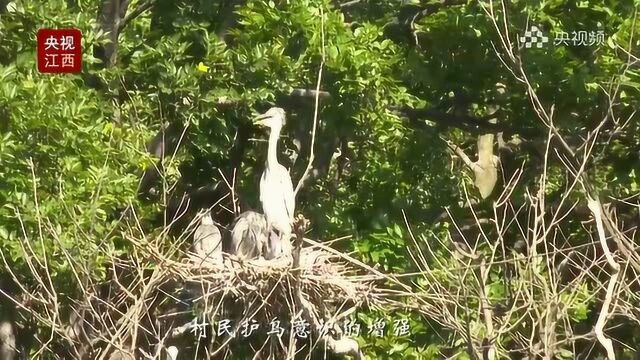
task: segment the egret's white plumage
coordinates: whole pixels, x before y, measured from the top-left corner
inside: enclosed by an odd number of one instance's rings
[[[16,348],[16,341],[14,329],[13,324],[9,321],[0,321],[0,358],[3,359],[12,360],[16,357],[17,353]]]
[[[220,231],[213,221],[209,212],[208,211],[201,215],[200,223],[194,233],[193,251],[197,256],[198,260],[203,263],[212,264],[220,264],[222,261],[222,239]]]
[[[263,250],[267,245],[268,235],[268,231],[266,219],[264,215],[253,211],[246,211],[239,215],[234,221],[232,225],[231,235],[231,239],[228,252],[236,255],[241,258],[257,258],[263,254]]]
[[[277,145],[281,129],[285,122],[285,113],[283,109],[274,107],[259,117],[259,124],[270,128],[267,159],[265,168],[260,181],[260,198],[269,230],[276,230],[280,235],[276,237],[269,236],[267,251],[264,258],[271,258],[289,253],[291,249],[290,238],[295,207],[295,199],[293,185],[289,172],[284,166],[278,163],[277,156]]]
[[[292,229],[293,213],[295,209],[295,203],[293,193],[293,187],[288,170],[279,164],[277,164],[270,169],[268,166],[261,177],[260,186],[260,197],[265,215],[270,225],[277,230],[283,233],[291,233]]]
[[[179,351],[177,347],[175,346],[170,346],[166,349],[168,356],[168,360],[177,360],[177,358]]]

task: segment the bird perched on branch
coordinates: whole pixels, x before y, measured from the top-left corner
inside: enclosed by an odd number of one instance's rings
[[[200,222],[194,233],[193,250],[197,257],[198,261],[209,264],[209,265],[222,263],[222,237],[219,229],[214,223],[209,211],[208,210],[200,213],[201,217]]]
[[[269,236],[265,258],[269,259],[291,253],[291,245],[290,241],[292,230],[293,215],[295,208],[295,196],[292,181],[288,170],[277,161],[277,148],[280,132],[286,120],[285,111],[281,108],[273,107],[256,119],[256,124],[270,128],[266,165],[260,181],[260,198],[265,216],[269,233],[275,231],[277,236]]]
[[[265,215],[253,211],[245,211],[235,219],[231,227],[231,238],[226,252],[236,255],[241,258],[257,258],[262,255],[267,243],[269,234]]]
[[[477,145],[478,149],[478,159],[472,168],[474,172],[475,178],[474,184],[481,194],[482,199],[488,198],[494,190],[498,177],[498,172],[499,158],[494,155],[494,133],[486,133],[478,137]],[[488,121],[495,124],[497,119],[492,119]]]

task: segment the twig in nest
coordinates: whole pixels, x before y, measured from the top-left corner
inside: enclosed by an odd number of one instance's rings
[[[339,355],[350,355],[357,359],[361,360],[365,359],[364,355],[360,350],[359,345],[355,340],[341,336],[339,339],[334,339],[330,333],[324,331],[323,323],[318,318],[313,304],[305,299],[303,295],[300,276],[301,271],[300,266],[300,252],[305,232],[310,222],[301,215],[298,215],[294,227],[295,237],[293,257],[293,261],[295,285],[295,294],[296,308],[301,310],[301,314],[306,321],[312,326],[314,331],[319,337],[319,342],[327,349],[333,353]],[[290,350],[290,354],[295,354],[295,347]]]

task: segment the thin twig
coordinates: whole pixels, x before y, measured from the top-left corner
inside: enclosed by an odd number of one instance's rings
[[[310,149],[310,153],[307,166],[294,191],[294,195],[295,197],[301,188],[309,175],[314,159],[314,149],[318,119],[320,91],[323,69],[325,61],[325,19],[324,10],[321,5],[320,10],[321,43],[321,61],[318,72],[315,97],[315,104]]]

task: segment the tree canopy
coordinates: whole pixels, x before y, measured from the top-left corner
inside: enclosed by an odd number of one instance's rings
[[[0,297],[0,319],[13,325],[17,349],[28,358],[76,357],[83,341],[94,351],[116,340],[115,331],[87,341],[68,335],[79,308],[92,308],[95,299],[108,299],[116,292],[136,304],[146,302],[148,294],[123,291],[118,277],[152,282],[154,263],[141,261],[136,246],[153,242],[170,258],[180,259],[186,247],[178,241],[199,209],[213,206],[215,222],[227,228],[240,210],[259,209],[258,184],[266,155],[265,134],[251,123],[254,115],[276,105],[288,113],[278,156],[300,188],[296,210],[311,222],[307,235],[388,276],[377,283],[396,291],[385,294],[386,307],[360,307],[352,317],[364,325],[386,320],[384,337],[364,328],[356,338],[367,359],[632,358],[640,353],[640,241],[640,123],[637,112],[640,99],[640,39],[637,28],[638,1],[536,1],[228,0],[212,1],[158,0],[102,0],[0,1]],[[40,74],[37,67],[36,33],[43,28],[76,28],[82,31],[83,68],[79,74]],[[121,274],[118,263],[128,261],[139,265],[139,273]],[[411,331],[398,336],[392,324],[405,318]],[[539,29],[548,41],[530,45],[532,27]],[[251,350],[234,349],[230,358],[252,358]],[[99,305],[122,313],[119,303]]]

